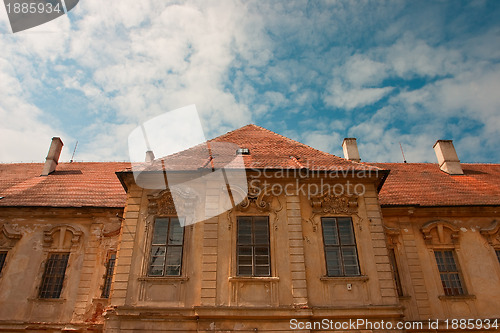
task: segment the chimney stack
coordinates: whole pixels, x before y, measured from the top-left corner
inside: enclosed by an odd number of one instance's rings
[[[146,162],[153,162],[155,158],[155,156],[152,150],[150,150],[146,151],[145,163]]]
[[[52,140],[49,150],[43,169],[41,176],[46,176],[55,171],[60,155],[63,145],[63,144],[62,140],[58,137],[53,137]]]
[[[343,149],[344,158],[352,161],[359,162],[361,161],[356,141],[356,138],[344,138],[342,145]]]
[[[455,149],[452,140],[438,140],[433,147],[435,151],[438,161],[439,166],[441,170],[451,175],[462,175],[464,174],[462,169]]]

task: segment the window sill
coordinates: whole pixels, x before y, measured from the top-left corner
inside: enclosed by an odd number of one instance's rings
[[[28,300],[32,302],[40,302],[57,303],[62,303],[66,302],[66,299],[62,298],[29,298]]]
[[[267,282],[272,281],[270,282],[275,282],[279,281],[279,277],[260,277],[242,276],[233,276],[235,277],[230,277],[227,279],[231,282],[246,281],[258,281]]]
[[[441,300],[469,300],[476,299],[476,296],[474,295],[453,295],[455,296],[447,295],[441,295],[437,297]]]
[[[149,276],[144,276],[146,277],[141,277],[137,279],[140,281],[159,282],[187,282],[190,278],[186,276],[166,276],[168,277],[162,276],[155,277]]]
[[[368,281],[369,277],[365,275],[361,275],[359,276],[324,276],[320,277],[321,282],[322,281],[326,281],[345,282],[364,282]]]

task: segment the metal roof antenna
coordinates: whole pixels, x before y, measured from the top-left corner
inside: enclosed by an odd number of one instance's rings
[[[399,143],[402,154],[404,162],[404,163],[408,163],[407,162],[405,158],[404,152],[400,141]]]
[[[73,162],[74,156],[77,148],[78,142],[78,141],[77,139],[75,146],[72,156],[70,162],[71,163]]]

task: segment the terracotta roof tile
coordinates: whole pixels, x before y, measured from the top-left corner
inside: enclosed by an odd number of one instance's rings
[[[475,205],[500,205],[500,164],[475,164],[461,163],[465,175],[450,175],[440,170],[438,164],[424,163],[376,163],[372,165],[391,170],[379,194],[380,204],[385,205],[456,206]]]
[[[302,169],[334,171],[339,170],[358,170],[379,169],[368,165],[347,160],[343,158],[327,153],[318,150],[299,142],[285,137],[261,127],[251,124],[227,133],[209,141],[178,153],[156,159],[151,165],[143,163],[139,166],[149,171],[160,171],[163,167],[167,170],[196,170],[200,168],[212,168],[212,162],[215,168],[223,167],[227,168],[236,167],[231,161],[236,157],[236,148],[249,148],[250,155],[242,155],[246,169]],[[231,143],[234,145],[224,145],[224,143]]]
[[[72,163],[59,163],[55,172],[47,176],[40,176],[44,163],[28,163],[0,164],[0,198],[0,206],[40,206],[63,207],[123,207],[125,203],[126,193],[114,172],[125,169],[131,163],[119,162],[74,162]]]

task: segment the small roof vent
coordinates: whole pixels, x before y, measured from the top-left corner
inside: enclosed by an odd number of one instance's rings
[[[236,150],[236,154],[239,155],[250,155],[250,150],[247,148],[240,148]]]

